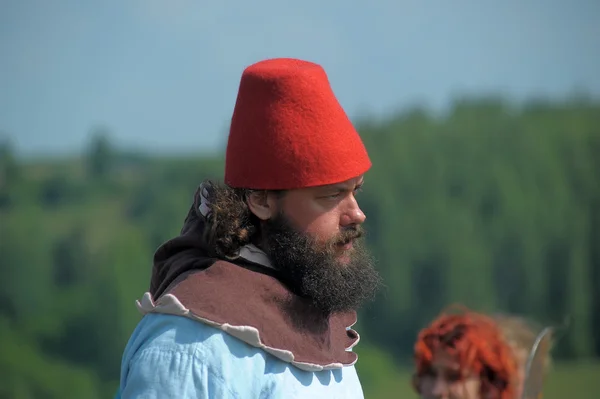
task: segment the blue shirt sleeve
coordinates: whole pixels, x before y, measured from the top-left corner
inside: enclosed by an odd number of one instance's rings
[[[130,364],[127,382],[121,394],[121,399],[183,399],[243,398],[242,394],[234,391],[235,385],[230,381],[226,384],[222,375],[206,365],[200,362],[195,353],[188,353],[158,348],[148,348],[140,353]]]
[[[125,350],[122,367],[120,391],[116,399],[210,399],[217,398],[232,399],[256,398],[261,396],[261,376],[255,374],[263,371],[265,366],[265,357],[261,352],[224,333],[195,321],[176,316],[156,315],[147,315],[140,323]]]

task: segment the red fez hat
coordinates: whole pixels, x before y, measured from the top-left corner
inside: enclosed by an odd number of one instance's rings
[[[337,183],[362,175],[372,166],[362,140],[334,95],[324,69],[318,64],[296,59],[279,58],[261,61],[246,68],[243,72],[231,124],[226,153],[225,183],[232,187],[256,189],[293,189]]]

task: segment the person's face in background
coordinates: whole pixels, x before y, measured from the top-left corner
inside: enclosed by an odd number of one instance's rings
[[[480,392],[481,383],[479,377],[460,370],[459,364],[441,352],[433,358],[431,366],[428,372],[417,377],[416,385],[422,399],[481,399]]]

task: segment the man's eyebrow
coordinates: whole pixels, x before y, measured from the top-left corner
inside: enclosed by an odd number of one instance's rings
[[[359,182],[354,184],[344,183],[335,184],[328,187],[329,190],[342,191],[340,192],[347,191],[353,191],[359,188],[361,188],[364,183],[364,179]]]

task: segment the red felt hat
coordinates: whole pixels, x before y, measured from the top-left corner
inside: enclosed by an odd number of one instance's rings
[[[261,61],[248,67],[243,72],[231,124],[226,153],[225,182],[232,187],[258,189],[293,189],[337,183],[362,175],[372,166],[362,140],[334,95],[324,69],[318,64],[296,59],[279,58]]]

